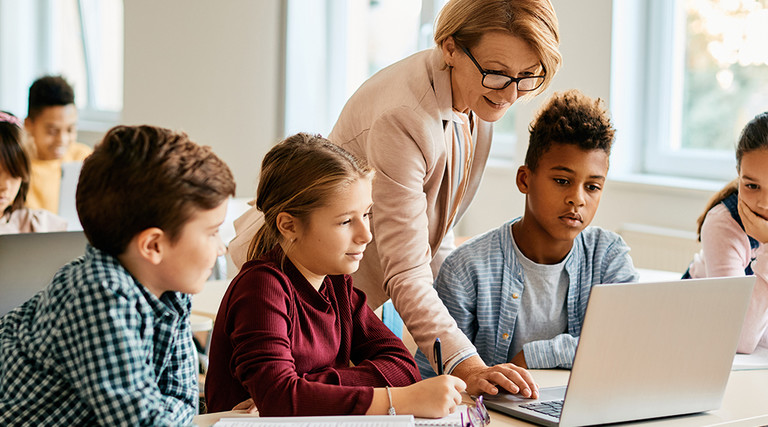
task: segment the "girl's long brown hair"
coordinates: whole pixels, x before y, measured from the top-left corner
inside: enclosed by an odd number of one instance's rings
[[[276,221],[279,213],[286,212],[301,221],[306,219],[313,210],[328,205],[334,195],[346,186],[362,178],[371,178],[374,172],[368,165],[343,149],[318,135],[299,133],[280,142],[267,153],[262,162],[260,177],[257,189],[256,208],[264,214],[265,223],[257,232],[250,243],[247,255],[248,260],[257,259],[274,248],[281,240],[282,236],[277,228]]]

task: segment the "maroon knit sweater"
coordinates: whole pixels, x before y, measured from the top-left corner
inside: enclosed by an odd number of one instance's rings
[[[227,411],[252,396],[261,416],[280,416],[364,414],[370,406],[374,387],[409,385],[421,379],[414,360],[403,344],[376,316],[367,305],[364,293],[354,288],[349,275],[327,276],[318,292],[286,257],[281,269],[282,252],[278,247],[261,259],[246,263],[230,285],[220,305],[213,331],[210,350],[210,362],[205,385],[208,412]]]

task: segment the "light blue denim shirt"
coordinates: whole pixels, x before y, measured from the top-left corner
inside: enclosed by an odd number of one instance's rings
[[[520,219],[516,218],[495,229],[478,236],[455,250],[443,263],[434,285],[439,295],[460,328],[474,344],[477,352],[472,352],[446,366],[445,372],[449,373],[464,359],[477,354],[490,366],[508,362],[508,354],[522,295],[526,282],[523,269],[514,251],[511,225]],[[567,300],[568,332],[547,340],[528,342],[523,348],[527,366],[532,369],[571,368],[591,289],[594,284],[634,282],[639,279],[629,254],[629,248],[618,234],[596,227],[588,227],[574,239],[573,247],[566,259],[565,268],[570,279]],[[415,358],[425,379],[435,375],[424,354],[419,350]]]

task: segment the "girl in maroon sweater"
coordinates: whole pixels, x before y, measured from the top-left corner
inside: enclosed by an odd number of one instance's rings
[[[414,360],[399,338],[392,334],[367,306],[365,294],[354,288],[349,274],[357,270],[365,248],[372,238],[370,230],[372,170],[344,150],[322,138],[298,133],[277,145],[264,157],[257,195],[257,207],[264,215],[264,222],[251,243],[247,262],[229,286],[220,306],[213,331],[205,393],[209,412],[224,411],[250,399],[262,416],[363,414],[384,414],[392,412],[428,417],[445,416],[459,404],[465,385],[460,379],[445,375],[421,382]]]

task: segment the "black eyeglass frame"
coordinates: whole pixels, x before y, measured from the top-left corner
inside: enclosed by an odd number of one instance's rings
[[[463,46],[460,46],[462,50],[470,59],[482,75],[482,79],[481,84],[488,89],[499,90],[505,89],[514,82],[516,85],[517,91],[525,93],[534,91],[542,86],[546,77],[546,69],[542,63],[543,75],[520,77],[519,78],[510,76],[499,72],[489,71],[482,68],[467,48]],[[493,75],[507,78],[508,80],[506,84],[500,88],[490,87],[485,84],[485,80],[488,75]],[[540,83],[532,89],[522,90],[519,87],[519,82],[528,79],[541,79]]]

